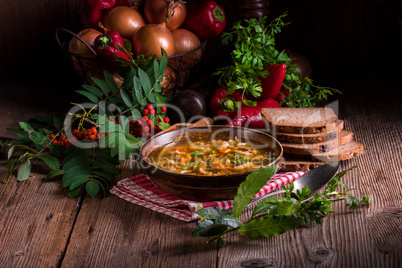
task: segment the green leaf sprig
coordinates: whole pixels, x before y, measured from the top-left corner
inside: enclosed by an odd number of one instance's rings
[[[156,104],[158,110],[171,100],[161,95],[162,91],[160,84],[163,78],[163,73],[167,65],[167,58],[166,53],[162,51],[163,56],[158,60],[154,57],[144,59],[139,56],[130,62],[124,61],[126,74],[124,82],[119,88],[108,71],[104,71],[105,81],[92,77],[95,86],[89,85],[83,85],[83,90],[75,91],[90,100],[85,106],[73,103],[80,111],[70,115],[71,122],[65,121],[64,116],[38,117],[28,122],[20,122],[20,129],[7,129],[21,138],[6,144],[2,143],[2,148],[8,149],[8,157],[9,161],[6,166],[9,172],[7,179],[17,170],[17,181],[23,181],[29,178],[31,171],[31,162],[33,159],[43,161],[50,169],[45,179],[49,179],[58,176],[62,178],[63,186],[68,189],[68,196],[73,197],[86,192],[93,198],[100,192],[107,193],[109,188],[115,184],[115,177],[118,173],[117,165],[130,158],[132,154],[138,152],[140,147],[147,138],[134,136],[130,133],[129,122],[142,118],[141,111],[148,103]],[[85,139],[79,141],[88,145],[83,148],[72,146],[66,148],[53,142],[57,138],[65,134],[74,125],[80,130],[96,126],[100,137],[97,144]],[[160,129],[168,128],[169,124],[161,122],[156,115],[153,119],[155,125],[159,124]]]
[[[308,187],[304,187],[301,192],[298,190],[294,198],[292,194],[294,186],[292,181],[289,189],[282,187],[286,192],[286,197],[277,197],[267,198],[258,203],[255,207],[250,218],[243,222],[238,219],[242,214],[249,203],[265,183],[272,177],[276,170],[277,166],[268,166],[260,169],[248,175],[246,179],[239,187],[233,203],[233,216],[226,211],[216,207],[200,208],[195,213],[201,217],[201,221],[195,228],[192,233],[193,236],[211,237],[207,242],[218,240],[218,246],[223,246],[223,241],[222,236],[229,232],[237,231],[240,233],[254,238],[275,236],[294,229],[302,225],[307,225],[311,223],[321,224],[324,217],[333,212],[331,205],[336,201],[343,200],[348,195],[347,206],[354,210],[360,206],[367,205],[371,202],[371,198],[363,196],[360,200],[352,195],[347,185],[343,184],[340,180],[346,173],[356,167],[338,173],[326,186],[323,193],[317,193],[311,196]],[[342,187],[343,191],[336,191],[337,187]]]
[[[264,68],[270,65],[283,63],[287,66],[284,80],[282,86],[291,93],[287,96],[284,96],[284,101],[280,104],[284,107],[315,107],[321,102],[328,99],[328,95],[341,94],[341,92],[337,89],[314,85],[312,80],[306,77],[302,77],[299,70],[288,55],[285,50],[279,52],[275,47],[276,43],[275,39],[275,35],[281,32],[283,27],[290,24],[282,21],[287,16],[286,12],[267,24],[267,17],[263,17],[241,20],[235,23],[229,32],[225,32],[221,35],[223,45],[234,44],[234,48],[231,53],[232,64],[219,69],[215,73],[219,78],[219,84],[223,87],[228,87],[228,94],[232,93],[236,90],[242,90],[243,95],[251,95],[255,97],[260,96],[262,91],[260,77],[269,75],[268,71],[264,71]],[[249,106],[255,103],[245,101],[244,103]]]

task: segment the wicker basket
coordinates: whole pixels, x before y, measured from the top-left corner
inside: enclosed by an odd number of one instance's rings
[[[64,53],[71,57],[72,63],[75,71],[79,76],[83,78],[86,83],[90,83],[89,78],[90,73],[95,68],[101,67],[112,71],[118,69],[121,62],[117,60],[107,60],[99,59],[96,52],[92,48],[73,32],[63,28],[60,28],[55,31],[55,36],[59,46]],[[188,52],[168,57],[168,66],[172,69],[166,70],[164,78],[170,81],[164,88],[164,94],[172,95],[177,90],[183,89],[187,83],[199,73],[201,59],[206,43],[205,39],[200,46]],[[76,54],[69,52],[68,47],[70,40],[75,37],[76,38],[86,45],[94,54],[95,58],[86,58]]]

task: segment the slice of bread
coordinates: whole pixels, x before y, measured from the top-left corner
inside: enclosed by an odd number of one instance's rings
[[[339,161],[350,159],[360,155],[364,153],[364,149],[363,144],[360,143],[355,141],[350,141],[350,142],[335,148],[327,152],[320,153],[312,155],[315,160],[324,162]]]
[[[343,120],[339,120],[338,128],[335,130],[320,133],[312,134],[300,134],[286,133],[280,132],[274,133],[275,132],[270,133],[280,141],[285,143],[308,144],[313,144],[325,142],[332,140],[337,138],[339,133],[341,132],[344,126],[344,122]]]
[[[348,131],[342,130],[339,134],[337,139],[330,140],[325,142],[310,144],[285,143],[281,143],[284,149],[284,153],[298,155],[308,155],[320,153],[327,152],[339,146],[347,143],[353,140],[353,133]]]
[[[338,119],[332,109],[328,108],[264,108],[260,111],[267,121],[269,126],[268,131],[270,132],[287,133],[312,134],[328,132],[336,130],[339,124]]]
[[[309,171],[322,165],[326,163],[322,162],[319,162],[305,161],[285,161],[281,167],[280,170],[282,172],[302,171]]]

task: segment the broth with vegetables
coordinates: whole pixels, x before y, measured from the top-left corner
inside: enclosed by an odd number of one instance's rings
[[[273,151],[269,151],[253,147],[245,142],[241,142],[237,138],[227,141],[219,140],[209,141],[185,142],[171,143],[155,149],[148,156],[148,161],[159,168],[169,171],[182,174],[211,176],[226,175],[245,172],[257,169],[261,167],[266,166],[275,160],[277,156]]]

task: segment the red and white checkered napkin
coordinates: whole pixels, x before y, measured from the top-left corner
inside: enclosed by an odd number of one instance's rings
[[[112,188],[110,192],[127,201],[153,210],[170,216],[177,219],[188,222],[199,219],[199,215],[192,213],[197,210],[199,204],[202,208],[215,206],[224,209],[232,208],[233,200],[202,202],[183,200],[166,192],[152,182],[148,176],[141,174],[119,181],[117,185]],[[288,172],[278,173],[273,176],[263,188],[259,191],[255,197],[265,194],[274,190],[295,180],[306,172]]]

